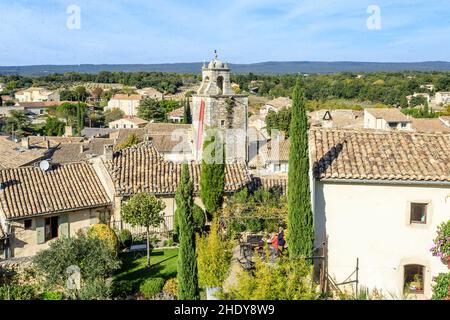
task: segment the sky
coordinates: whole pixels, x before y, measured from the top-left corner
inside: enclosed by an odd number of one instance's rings
[[[0,0],[0,33],[1,37],[0,66],[55,64],[141,64],[209,61],[212,57],[214,49],[218,51],[220,59],[233,63],[251,63],[269,61],[363,61],[386,62],[450,61],[450,0],[241,0],[33,0]]]

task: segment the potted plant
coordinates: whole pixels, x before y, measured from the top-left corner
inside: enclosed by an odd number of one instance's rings
[[[450,220],[445,222],[438,226],[437,231],[437,235],[434,241],[434,245],[430,250],[434,256],[439,257],[443,263],[447,264],[447,265],[450,270]]]

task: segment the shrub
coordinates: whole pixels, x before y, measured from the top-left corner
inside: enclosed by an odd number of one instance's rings
[[[88,233],[88,237],[91,238],[97,238],[104,242],[114,255],[118,255],[119,245],[119,241],[117,236],[113,229],[111,229],[108,225],[104,224],[94,224],[89,228]]]
[[[115,281],[113,282],[111,287],[112,295],[114,298],[125,298],[130,295],[133,291],[133,286],[132,282],[123,280],[119,281]]]
[[[222,238],[219,232],[217,220],[213,220],[211,227],[211,231],[209,235],[205,237],[197,237],[198,272],[200,285],[204,287],[219,287],[227,277],[231,263],[232,254],[231,251],[231,243]]]
[[[252,273],[244,271],[238,275],[237,284],[230,288],[229,293],[225,295],[227,299],[250,300],[306,300],[318,298],[318,294],[313,288],[311,268],[306,264],[304,260],[289,260],[288,258],[278,259],[273,265],[269,264],[261,258],[257,258],[255,262],[255,269]]]
[[[62,292],[54,291],[47,291],[43,293],[42,294],[41,296],[42,300],[62,300],[64,299],[64,295]]]
[[[84,282],[90,282],[99,279],[105,279],[113,274],[114,271],[120,268],[121,262],[112,253],[105,243],[97,238],[90,238],[80,232],[77,236],[69,238],[65,237],[59,238],[51,242],[48,249],[39,251],[33,260],[37,273],[45,279],[45,284],[50,287],[57,286],[65,287],[67,279],[67,271],[70,266],[77,266],[80,268],[81,276]]]
[[[80,300],[107,300],[111,299],[112,293],[110,284],[109,286],[104,279],[96,279],[96,280],[85,283],[77,293],[77,298]]]
[[[450,273],[440,273],[440,274],[432,280],[436,283],[432,286],[433,291],[432,300],[442,300],[448,297],[448,290],[450,283]]]
[[[0,300],[31,300],[36,299],[36,292],[35,287],[34,287],[30,285],[5,285],[0,287]]]
[[[130,248],[130,247],[132,243],[133,239],[132,235],[130,231],[126,229],[125,229],[118,231],[118,239],[120,244],[122,248]]]
[[[140,289],[139,290],[142,295],[147,299],[151,299],[155,296],[162,291],[165,281],[163,278],[151,278],[146,280],[140,285]]]
[[[174,244],[174,240],[172,239],[167,239],[163,241],[163,246],[168,247],[173,246]]]
[[[168,280],[165,283],[162,290],[165,295],[171,296],[176,298],[177,297],[178,287],[177,278],[172,278]]]

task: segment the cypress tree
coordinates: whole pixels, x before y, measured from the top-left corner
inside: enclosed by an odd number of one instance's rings
[[[178,299],[183,300],[199,300],[198,275],[195,242],[195,230],[193,214],[194,203],[193,196],[193,184],[190,178],[188,164],[183,164],[182,171],[181,180],[176,192],[177,213],[176,213],[178,222],[180,243],[178,258],[177,276],[178,280]]]
[[[301,87],[300,79],[298,79],[293,92],[292,115],[290,126],[290,148],[289,159],[288,182],[288,241],[289,253],[291,257],[304,257],[312,255],[314,246],[314,231],[310,192],[309,167],[308,140],[308,127],[304,93]]]
[[[185,101],[184,107],[183,122],[185,124],[191,124],[192,122],[190,106],[189,97],[187,97]]]
[[[211,130],[210,134],[205,140],[203,147],[203,154],[201,167],[200,188],[200,195],[209,217],[214,214],[221,208],[223,201],[225,182],[225,169],[224,146],[216,130]]]

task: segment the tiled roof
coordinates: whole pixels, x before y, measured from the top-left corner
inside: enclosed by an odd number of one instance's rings
[[[429,133],[450,133],[450,127],[447,127],[444,123],[444,122],[439,119],[412,119],[412,129],[418,132]]]
[[[126,94],[115,94],[112,99],[113,100],[139,100],[139,101],[141,100],[141,96],[137,94],[130,95]]]
[[[182,164],[164,160],[150,142],[144,142],[116,153],[112,162],[108,162],[107,165],[114,183],[117,195],[129,195],[140,192],[147,192],[157,194],[174,194],[176,190],[181,174]],[[246,168],[243,164],[230,164],[225,166],[225,192],[234,192],[247,185],[251,180]],[[199,186],[201,166],[192,162],[189,165],[191,177],[193,178],[195,192],[199,192]]]
[[[9,139],[5,135],[0,138],[0,168],[15,168],[31,164],[43,158],[45,158],[49,151],[47,148],[38,146],[27,149],[22,147],[21,142],[17,143]]]
[[[98,207],[110,204],[109,198],[92,166],[86,163],[74,163],[58,166],[49,171],[45,172],[35,167],[26,167],[14,169],[8,169],[0,170],[0,182],[3,188],[0,192],[0,203],[7,219],[14,219],[43,214],[60,212],[91,207]]]
[[[278,139],[280,140],[275,139],[276,140],[271,140],[264,144],[259,148],[258,154],[253,157],[249,162],[249,165],[253,167],[258,167],[265,166],[267,162],[282,161],[289,161],[289,155],[290,139]]]
[[[191,125],[189,124],[184,124],[164,123],[148,123],[145,128],[147,128],[150,134],[157,133],[168,132],[172,132],[176,130],[182,130],[187,131],[191,130]]]
[[[53,151],[51,155],[51,159],[53,163],[63,164],[64,163],[77,162],[85,160],[95,156],[101,156],[104,152],[104,146],[113,144],[115,140],[104,138],[93,138],[90,140],[85,142],[73,143],[62,143],[56,146]]]
[[[393,108],[366,108],[365,111],[366,111],[376,118],[381,118],[388,122],[410,122],[411,118],[402,113],[400,110]]]
[[[324,123],[324,117],[328,111],[331,116],[331,123],[328,124],[333,128],[346,129],[358,129],[364,127],[364,112],[359,110],[340,109],[332,110],[320,109],[322,110],[317,110],[308,112],[308,119],[311,126],[321,127]]]
[[[365,130],[314,129],[310,131],[309,144],[313,171],[316,178],[327,179],[389,180],[426,181],[450,182],[450,134],[427,134],[404,132]]]
[[[272,106],[278,110],[279,110],[285,107],[288,108],[292,106],[292,101],[290,98],[284,97],[279,97],[277,98],[266,102],[266,105],[268,105]]]
[[[19,106],[26,108],[33,108],[44,107],[57,106],[61,105],[65,103],[72,104],[76,104],[79,102],[75,101],[44,101],[40,102],[19,102],[18,105]]]
[[[184,108],[178,108],[168,113],[168,116],[173,117],[183,117],[184,115]]]
[[[287,193],[287,177],[268,176],[266,177],[253,177],[252,180],[252,186],[253,190],[255,190],[259,188],[262,188],[266,190],[278,190],[282,193],[280,194],[286,195]]]
[[[128,121],[134,124],[139,125],[144,125],[148,123],[149,122],[145,120],[137,117],[131,116],[124,116],[123,118],[113,121],[110,122],[110,124],[115,124],[113,123],[124,121]]]

